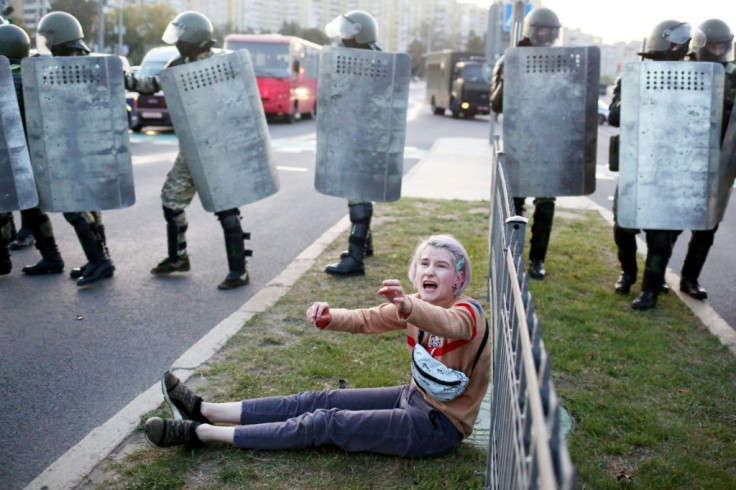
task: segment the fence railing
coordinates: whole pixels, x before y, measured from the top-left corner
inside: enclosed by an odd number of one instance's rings
[[[485,482],[488,489],[571,489],[575,487],[575,472],[570,460],[561,424],[562,407],[550,378],[550,363],[542,339],[542,329],[535,314],[534,301],[528,287],[528,277],[523,266],[523,254],[527,219],[513,214],[512,201],[504,170],[504,158],[497,135],[494,139],[494,154],[491,184],[489,286],[493,340],[490,434]]]

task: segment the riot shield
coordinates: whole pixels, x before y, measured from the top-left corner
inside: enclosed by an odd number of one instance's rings
[[[118,56],[85,56],[81,57],[33,57],[22,60],[22,69],[29,151],[39,193],[39,206],[46,211],[63,212],[115,209],[131,206],[135,201],[122,63]]]
[[[617,213],[619,225],[627,228],[646,229],[699,230],[712,229],[718,222],[718,196],[724,77],[723,67],[718,63],[645,61],[627,64],[622,74],[618,196]]]
[[[250,55],[245,49],[165,69],[159,75],[173,123],[179,139],[181,153],[187,163],[204,209],[214,212],[230,209],[268,197],[278,191],[278,176],[273,162],[269,135]]]
[[[323,48],[320,59],[315,184],[316,190],[324,194],[342,197],[353,200],[388,202],[400,199],[411,65],[411,57],[405,53],[395,53],[336,47]]]
[[[736,110],[736,103],[734,103],[721,148],[719,175],[719,181],[717,207],[717,222],[722,221],[736,177]]]
[[[507,50],[504,59],[503,128],[503,143],[511,189],[515,196],[553,197],[591,194],[595,189],[596,152],[598,121],[597,110],[600,64],[600,49],[595,46],[583,47],[520,47]]]
[[[38,197],[20,112],[10,66],[8,59],[0,55],[0,212],[7,212],[31,208],[37,205]]]

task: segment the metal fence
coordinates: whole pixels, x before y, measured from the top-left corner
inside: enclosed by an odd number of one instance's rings
[[[569,457],[566,441],[561,426],[562,405],[556,395],[550,376],[550,362],[541,338],[542,330],[535,313],[534,302],[528,287],[528,278],[523,265],[523,252],[527,219],[512,213],[511,197],[504,172],[504,157],[497,135],[494,139],[494,151],[490,206],[490,239],[489,288],[493,335],[492,383],[489,446],[485,480],[487,489],[573,489],[576,483],[575,472]]]

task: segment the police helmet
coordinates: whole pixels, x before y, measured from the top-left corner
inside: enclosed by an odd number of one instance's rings
[[[668,20],[658,23],[647,38],[645,51],[639,54],[646,58],[671,61],[682,60],[687,53],[692,35],[692,30],[690,25],[684,22],[673,20]]]
[[[729,62],[734,60],[733,45],[734,36],[729,27],[724,21],[717,19],[710,19],[702,23],[698,29],[704,36],[704,42],[699,46],[693,49],[698,61]]]
[[[29,56],[30,44],[30,39],[26,32],[18,26],[10,24],[2,24],[0,27],[0,54],[13,59],[21,59]]]
[[[65,12],[58,11],[47,14],[40,20],[37,28],[36,47],[40,54],[55,54],[61,48],[65,48],[71,50],[78,50],[87,53],[92,52],[83,40],[84,36],[82,27],[78,20],[73,16]]]
[[[531,11],[525,18],[522,32],[522,36],[530,40],[532,46],[548,46],[554,43],[559,36],[559,32],[561,25],[557,16],[551,9],[545,8],[538,8]]]
[[[354,10],[342,15],[338,16],[325,26],[325,32],[328,37],[339,37],[342,39],[352,39],[358,44],[368,45],[377,42],[378,29],[376,19],[370,14],[361,10]]]
[[[213,23],[206,16],[198,12],[192,11],[186,11],[177,15],[170,23],[163,34],[162,39],[165,43],[172,45],[182,42],[190,45],[201,50],[207,50],[215,43]]]

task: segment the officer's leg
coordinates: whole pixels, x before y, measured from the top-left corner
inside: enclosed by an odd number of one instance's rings
[[[183,209],[177,210],[163,206],[163,212],[167,227],[167,246],[168,256],[149,272],[155,275],[163,275],[175,272],[185,272],[190,270],[190,263],[187,251],[186,232],[188,228],[188,224],[185,211]]]
[[[642,293],[632,302],[632,308],[642,310],[646,310],[656,306],[657,298],[663,284],[666,269],[672,250],[672,232],[667,230],[646,230],[646,236],[648,251],[645,263],[645,267],[642,285]]]
[[[512,209],[512,212],[520,216],[524,216],[525,210],[525,197],[514,197],[513,199],[513,203],[514,209]]]
[[[186,218],[185,209],[191,202],[196,192],[191,174],[182,156],[178,154],[162,188],[161,194],[164,216],[167,226],[167,242],[168,256],[150,271],[153,275],[169,274],[173,272],[184,272],[190,270],[190,261],[187,252],[186,232],[188,227],[188,223]]]
[[[707,299],[707,291],[699,285],[698,279],[703,267],[710,249],[713,243],[718,226],[711,230],[693,231],[681,272],[680,290],[694,298],[700,300]]]
[[[105,253],[109,258],[109,250],[107,246],[106,239],[105,228],[102,222],[101,211],[91,211],[90,213],[93,219],[91,224],[92,230],[98,237],[102,244]],[[74,279],[78,279],[85,275],[85,271],[89,264],[88,263],[70,270],[70,277]]]
[[[244,234],[242,229],[239,210],[236,208],[216,213],[223,229],[225,241],[229,272],[225,279],[218,286],[219,289],[233,289],[248,284],[249,280],[249,274],[247,268],[247,261],[246,257],[252,255],[251,251],[245,249],[244,240],[250,238],[249,234]]]
[[[16,235],[15,239],[10,243],[9,248],[12,250],[17,250],[25,248],[30,246],[34,244],[34,238],[30,230],[29,224],[27,219],[25,215],[21,211],[21,226]]]
[[[339,276],[361,275],[365,274],[364,269],[363,259],[365,255],[366,245],[370,228],[370,224],[373,210],[373,206],[371,202],[357,202],[353,203],[349,203],[349,213],[351,224],[351,229],[349,239],[348,255],[337,263],[326,266],[325,272],[329,274]]]
[[[28,275],[36,275],[61,273],[64,267],[64,263],[59,251],[53,232],[53,227],[48,215],[39,208],[32,208],[27,210],[24,210],[20,213],[25,220],[35,240],[35,245],[42,257],[40,261],[34,265],[27,265],[21,270]]]
[[[636,236],[640,230],[620,227],[617,220],[617,211],[618,189],[617,187],[614,192],[613,207],[613,212],[614,224],[613,229],[614,241],[617,247],[617,254],[621,267],[621,273],[615,284],[615,291],[622,294],[628,294],[632,285],[636,282],[638,269],[637,264],[637,247]]]
[[[636,235],[640,230],[623,228],[614,223],[613,231],[614,237],[614,241],[617,247],[617,254],[621,267],[621,273],[615,285],[615,291],[622,294],[628,294],[632,285],[636,282],[638,270],[637,261],[637,250]]]
[[[115,267],[106,252],[101,239],[95,231],[95,219],[91,212],[74,212],[72,213],[64,213],[65,219],[73,226],[87,259],[88,264],[84,267],[83,276],[77,280],[77,286],[84,286],[95,282],[103,278],[109,278],[113,276]]]
[[[530,250],[529,257],[530,262],[529,267],[530,273],[530,277],[534,279],[544,279],[546,273],[544,263],[551,234],[554,216],[555,204],[555,198],[538,198],[534,200],[535,207],[531,232]]]
[[[0,213],[0,275],[6,275],[10,273],[12,269],[12,263],[10,259],[9,249],[9,245],[11,241],[12,231],[12,227],[11,223],[12,217],[12,213]]]

